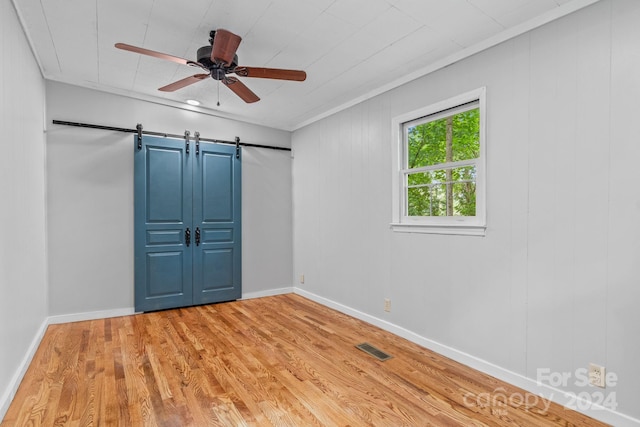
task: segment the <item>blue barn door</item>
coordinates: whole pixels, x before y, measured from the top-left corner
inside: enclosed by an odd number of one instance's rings
[[[234,300],[241,297],[241,202],[240,191],[241,179],[240,160],[236,155],[236,147],[206,143],[200,145],[199,159],[194,166],[194,213],[193,222],[196,232],[196,245],[193,250],[194,276],[193,298],[195,304]]]
[[[188,305],[192,303],[192,252],[187,238],[192,231],[192,166],[190,155],[186,151],[184,141],[174,139],[150,137],[144,136],[142,142],[142,149],[135,152],[134,159],[134,212],[135,292],[135,311],[148,311]]]
[[[241,250],[240,159],[236,157],[235,147],[205,143],[200,143],[197,150],[193,143],[189,151],[184,140],[143,136],[141,149],[136,151],[134,159],[135,292],[135,311],[141,312],[238,299],[241,295]]]

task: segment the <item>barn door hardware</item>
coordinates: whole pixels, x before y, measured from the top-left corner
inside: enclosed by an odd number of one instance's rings
[[[236,158],[239,159],[240,157],[240,139],[239,137],[235,137],[236,147]]]
[[[194,135],[195,136],[196,152],[196,156],[198,156],[200,151],[200,134],[197,130]]]
[[[189,247],[191,242],[191,232],[189,228],[186,228],[185,233],[185,243],[187,247]]]
[[[137,141],[139,149],[142,149],[142,135],[159,136],[180,139],[184,137],[183,135],[161,132],[149,131],[143,130],[142,124],[137,125],[135,129],[129,128],[124,128],[102,125],[65,121],[53,119],[52,122],[55,125],[62,125],[76,127],[96,129],[137,134]],[[242,142],[240,142],[240,138],[238,137],[233,141],[201,137],[199,140],[218,144],[235,145],[237,149],[238,159],[239,157],[239,146],[261,148],[283,151],[291,151],[291,149],[287,147],[272,146]]]
[[[143,127],[140,123],[136,125],[137,135],[137,149],[140,150],[142,149],[142,131]]]
[[[198,226],[195,231],[195,240],[196,246],[199,246],[201,241],[201,232]]]
[[[186,129],[184,133],[185,145],[185,149],[187,154],[189,154],[190,150],[189,142],[189,138],[190,132],[187,130]]]

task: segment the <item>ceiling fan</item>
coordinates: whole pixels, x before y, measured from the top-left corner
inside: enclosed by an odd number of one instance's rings
[[[166,92],[172,92],[210,77],[221,82],[247,103],[257,102],[260,98],[237,78],[227,74],[234,74],[241,77],[246,77],[299,81],[303,81],[307,78],[304,71],[284,69],[242,66],[238,66],[238,57],[236,52],[242,39],[237,35],[225,29],[219,29],[210,33],[210,45],[199,48],[197,52],[197,61],[193,61],[151,50],[122,43],[116,43],[115,47],[121,49],[203,69],[206,73],[195,74],[157,89]]]

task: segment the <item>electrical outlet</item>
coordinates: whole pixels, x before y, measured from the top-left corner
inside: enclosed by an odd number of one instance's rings
[[[606,386],[606,378],[605,367],[590,363],[588,369],[588,376],[590,384],[598,387],[605,388]]]
[[[300,284],[304,284],[304,274],[302,274],[299,276],[299,280]]]
[[[386,298],[385,297],[384,304],[384,311],[386,312],[390,312],[391,310],[391,303],[390,299]]]

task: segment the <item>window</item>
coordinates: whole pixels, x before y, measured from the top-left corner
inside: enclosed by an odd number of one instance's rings
[[[400,231],[452,234],[485,235],[485,163],[484,88],[482,88],[393,119],[394,138],[397,142],[397,150],[394,150],[393,217],[392,229]]]

